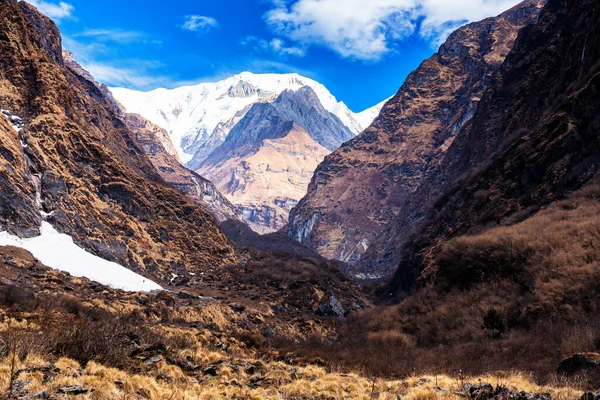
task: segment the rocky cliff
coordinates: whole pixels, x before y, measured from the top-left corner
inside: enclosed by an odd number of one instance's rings
[[[290,210],[305,193],[314,170],[327,154],[354,135],[335,115],[324,108],[312,88],[307,86],[295,91],[284,91],[275,101],[255,104],[235,126],[222,144],[206,158],[198,172],[212,181],[223,194],[242,211],[244,218],[256,232],[266,233],[278,230],[286,224]]]
[[[546,205],[580,188],[597,174],[600,164],[600,138],[598,134],[600,105],[598,94],[600,79],[600,30],[596,22],[600,16],[600,10],[594,1],[569,1],[549,0],[538,23],[522,30],[512,52],[494,78],[471,123],[460,132],[437,171],[419,188],[411,202],[413,210],[425,210],[425,217],[416,227],[410,241],[406,244],[399,267],[392,284],[393,292],[411,291],[419,278],[425,282],[436,274],[437,266],[433,261],[439,248],[448,238],[480,231],[492,226],[513,224],[528,218]],[[411,224],[406,217],[397,221],[397,232],[409,232],[404,227]],[[434,195],[441,192],[437,200]]]
[[[141,273],[165,279],[172,273],[183,274],[217,270],[236,261],[232,249],[211,215],[201,207],[165,184],[137,137],[120,118],[110,101],[94,82],[66,65],[63,58],[60,33],[54,23],[26,2],[2,0],[0,4],[0,105],[8,114],[22,118],[22,122],[13,128],[8,118],[2,117],[0,123],[2,168],[0,172],[3,196],[0,201],[0,223],[3,229],[20,236],[36,236],[40,225],[43,218],[59,231],[73,236],[78,244],[92,253]]]
[[[63,55],[65,65],[73,71],[97,86],[120,118],[134,134],[162,179],[171,186],[177,189],[200,204],[215,217],[218,221],[223,222],[230,219],[241,219],[241,214],[215,187],[211,182],[190,170],[182,166],[178,158],[176,149],[173,145],[168,134],[165,130],[136,114],[127,113],[125,109],[114,97],[107,86],[96,82],[92,75],[84,69],[73,59],[71,54],[65,51]]]
[[[461,130],[473,117],[494,72],[498,70],[512,47],[520,28],[536,21],[543,0],[529,0],[498,16],[465,26],[454,32],[435,54],[410,75],[399,91],[384,107],[380,115],[367,130],[332,154],[317,168],[306,196],[291,213],[288,234],[329,258],[352,262],[359,260],[389,223],[402,211],[405,202],[431,172],[439,164]],[[371,270],[359,271],[373,277],[391,272],[394,266],[390,259]]]

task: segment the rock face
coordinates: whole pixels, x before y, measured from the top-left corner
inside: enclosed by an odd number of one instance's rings
[[[55,24],[26,2],[2,1],[0,5],[0,106],[23,118],[24,128],[17,132],[6,117],[0,118],[0,183],[3,194],[0,213],[2,228],[22,236],[36,236],[41,220],[45,219],[58,230],[74,237],[78,245],[101,257],[118,263],[138,272],[160,278],[170,277],[170,273],[185,270],[193,272],[210,271],[232,263],[235,259],[232,249],[211,215],[177,191],[166,185],[135,135],[119,117],[112,104],[98,86],[77,71],[65,65],[61,49],[61,37]]]
[[[403,232],[410,232],[411,217],[401,216],[397,223],[399,234],[396,249],[403,256],[390,288],[395,293],[413,291],[419,277],[422,282],[435,275],[435,267],[428,262],[440,244],[455,236],[471,233],[495,225],[510,225],[525,219],[546,205],[580,188],[597,175],[600,165],[599,147],[600,103],[597,98],[600,79],[597,62],[600,57],[600,30],[595,22],[600,18],[600,11],[593,0],[567,2],[551,0],[545,7],[537,23],[522,30],[512,52],[494,78],[483,98],[471,123],[462,130],[448,151],[439,168],[429,176],[410,203],[410,208],[426,215],[412,230],[413,234],[408,242],[402,240]],[[444,193],[435,200],[435,194]]]
[[[379,104],[358,114],[353,113],[342,103],[337,101],[324,86],[310,79],[294,74],[279,75],[275,74],[256,75],[249,73],[243,73],[219,82],[167,90],[161,89],[146,93],[116,88],[111,90],[128,110],[139,114],[165,129],[181,161],[189,168],[212,180],[225,195],[236,205],[243,218],[257,231],[263,233],[279,229],[286,223],[289,211],[306,192],[306,188],[314,170],[326,154],[336,149],[370,124],[383,105]],[[272,139],[282,139],[285,143],[274,144],[282,156],[281,160],[272,160],[273,151],[268,150],[266,154],[255,154],[253,162],[260,159],[260,165],[249,165],[244,158],[252,152],[258,151],[256,133],[262,131],[262,136]],[[311,140],[304,135],[283,139],[290,131],[291,125],[285,123],[295,122],[310,134]],[[231,189],[242,180],[242,190]],[[240,135],[241,130],[247,130],[248,134]],[[241,149],[231,149],[233,143]],[[291,139],[299,139],[298,143],[292,143]],[[248,185],[251,180],[258,185]],[[275,171],[263,170],[272,167]]]
[[[314,170],[327,154],[354,135],[335,115],[324,108],[312,88],[307,86],[295,91],[284,91],[274,102],[255,104],[235,126],[222,144],[205,159],[198,172],[212,181],[223,194],[242,211],[244,218],[256,232],[265,233],[276,231],[286,224],[291,209],[305,193]]]
[[[97,83],[91,74],[74,61],[71,54],[65,51],[63,54],[65,65],[73,71],[97,86],[104,95],[106,99],[113,107],[116,113],[133,133],[163,180],[200,204],[215,217],[218,221],[222,222],[231,219],[241,219],[241,214],[215,187],[211,182],[206,179],[182,166],[177,157],[177,151],[173,145],[166,131],[136,114],[130,114],[126,112],[124,107],[115,99],[106,85]]]
[[[460,131],[472,118],[493,74],[501,65],[509,52],[520,29],[536,20],[543,1],[527,1],[497,17],[468,25],[453,33],[434,56],[427,60],[409,76],[399,91],[384,107],[372,125],[355,139],[347,143],[328,157],[317,169],[308,190],[308,194],[291,213],[288,234],[329,258],[350,262],[358,261],[376,239],[378,234],[400,213],[407,199],[440,162]],[[376,269],[359,271],[377,276],[391,272],[394,266],[389,262]]]

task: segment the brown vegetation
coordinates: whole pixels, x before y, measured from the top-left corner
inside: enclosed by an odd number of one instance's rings
[[[462,371],[468,374],[479,374],[494,371],[520,370],[532,372],[538,381],[551,382],[558,380],[555,371],[561,360],[576,352],[600,350],[600,247],[600,184],[595,183],[582,189],[566,200],[556,203],[532,217],[516,225],[491,229],[478,235],[460,237],[450,241],[428,257],[430,261],[424,271],[429,285],[397,305],[373,308],[351,318],[340,342],[333,345],[321,345],[316,353],[343,363],[350,363],[381,374],[410,374],[414,372],[448,373]],[[483,319],[491,307],[497,309],[504,318],[507,330],[500,340],[491,339],[482,327]],[[583,377],[581,383],[591,388],[600,384],[598,377]]]

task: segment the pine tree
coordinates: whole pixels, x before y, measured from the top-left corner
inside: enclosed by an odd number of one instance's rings
[[[487,330],[491,333],[487,334],[490,338],[497,339],[501,338],[505,331],[504,316],[498,312],[495,308],[490,308],[486,314],[483,318],[482,330]]]

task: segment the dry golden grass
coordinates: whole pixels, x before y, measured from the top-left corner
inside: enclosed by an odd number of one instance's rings
[[[299,351],[306,356],[320,356],[329,361],[380,376],[404,376],[416,373],[458,373],[459,369],[472,376],[497,371],[525,371],[534,373],[535,382],[554,382],[558,364],[573,353],[585,351],[600,352],[600,184],[591,184],[573,195],[512,226],[496,227],[476,235],[459,237],[441,244],[436,254],[431,254],[427,285],[399,304],[382,306],[351,316],[341,331],[341,341],[332,344],[320,343]],[[504,318],[506,331],[500,340],[493,340],[482,327],[484,317],[490,308],[498,310]],[[586,382],[571,382],[577,387],[596,390],[599,381],[589,375]],[[557,396],[570,397],[569,391],[557,392]]]
[[[319,366],[296,367],[296,378],[292,378],[290,366],[279,363],[265,363],[266,370],[262,386],[253,388],[249,383],[258,377],[221,368],[217,377],[196,379],[188,376],[177,367],[161,365],[157,368],[145,373],[131,373],[90,362],[83,371],[77,362],[62,358],[53,363],[62,370],[53,381],[43,381],[43,373],[37,372],[20,374],[19,379],[30,382],[27,387],[30,393],[45,391],[53,394],[62,386],[79,385],[92,390],[78,399],[132,399],[137,398],[182,400],[201,399],[266,399],[297,398],[369,400],[375,398],[383,400],[396,400],[398,395],[413,399],[458,399],[462,397],[456,394],[465,382],[483,382],[533,394],[548,393],[556,400],[574,400],[581,398],[581,391],[563,387],[541,386],[532,383],[531,378],[523,374],[489,375],[461,379],[444,375],[436,376],[413,376],[403,380],[372,379],[355,374],[329,373]],[[19,361],[19,368],[48,365],[49,361],[40,356],[30,355]],[[10,366],[5,358],[0,364],[0,387],[7,388]],[[156,379],[157,376],[168,376],[170,381]]]

